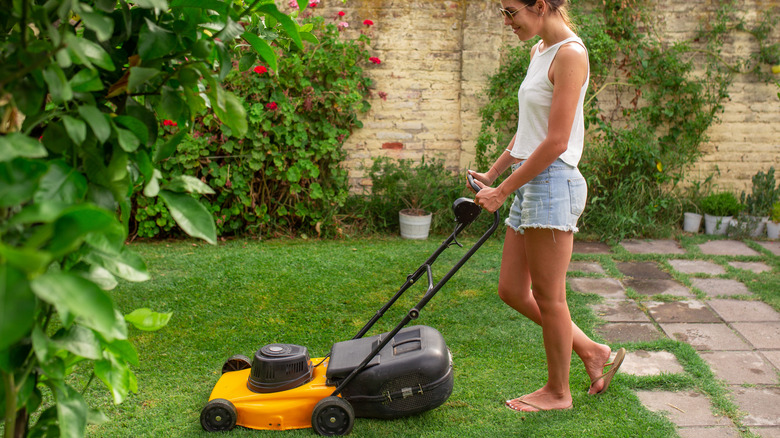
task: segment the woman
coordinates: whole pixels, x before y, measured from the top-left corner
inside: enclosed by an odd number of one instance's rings
[[[506,402],[509,408],[520,411],[535,411],[572,408],[572,398],[569,386],[570,361],[572,348],[582,360],[591,379],[590,394],[604,393],[623,359],[626,350],[620,349],[613,363],[607,363],[612,352],[608,346],[592,341],[572,322],[566,300],[566,274],[573,247],[573,233],[577,231],[576,223],[584,208],[587,192],[586,182],[577,168],[582,153],[584,136],[583,103],[589,79],[589,66],[586,48],[574,32],[566,11],[565,0],[503,0],[501,11],[505,23],[524,42],[538,35],[541,39],[533,48],[527,73],[518,93],[519,105],[518,130],[507,148],[486,173],[470,172],[481,189],[474,199],[476,203],[491,212],[496,211],[513,192],[515,196],[507,223],[498,290],[504,302],[542,327],[548,367],[548,383],[536,391]],[[514,172],[496,188],[489,187],[511,165]]]

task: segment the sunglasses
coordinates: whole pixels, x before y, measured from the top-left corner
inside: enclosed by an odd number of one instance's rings
[[[527,5],[526,5],[522,7],[522,8],[511,11],[508,10],[500,7],[498,9],[501,15],[505,18],[512,20],[514,19],[514,15],[516,14],[523,9],[524,9],[529,6]]]

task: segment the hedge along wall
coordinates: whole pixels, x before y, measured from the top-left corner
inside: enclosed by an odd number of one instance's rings
[[[495,0],[430,1],[406,0],[321,0],[318,13],[349,24],[348,34],[364,27],[363,21],[369,19],[375,23],[370,28],[372,51],[383,63],[370,71],[374,84],[371,111],[362,117],[365,128],[355,131],[346,144],[351,181],[355,189],[371,184],[361,166],[380,156],[419,159],[422,155],[442,157],[450,167],[462,169],[474,165],[474,144],[480,129],[481,92],[488,76],[497,71],[503,46],[517,44],[517,40],[496,12],[500,3]],[[725,189],[742,190],[749,187],[753,174],[773,166],[780,171],[780,101],[776,85],[763,83],[750,75],[737,75],[719,122],[708,130],[710,140],[703,146],[705,154],[688,175],[690,180],[702,180],[719,168],[718,187]],[[694,0],[690,2],[659,0],[654,3],[656,29],[660,36],[671,41],[692,38],[702,18],[707,17],[719,4],[710,0]],[[750,24],[763,12],[780,6],[780,0],[738,0],[736,8]],[[734,55],[757,50],[756,41],[746,34],[735,33],[725,47],[723,58],[728,61]],[[616,89],[605,91],[599,98],[605,111],[609,111],[609,101],[627,97]],[[776,28],[772,36],[775,42],[780,35]],[[286,2],[278,2],[281,7],[288,7]]]

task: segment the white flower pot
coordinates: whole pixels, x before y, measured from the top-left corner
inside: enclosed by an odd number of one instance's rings
[[[768,238],[776,240],[780,237],[780,223],[777,223],[770,221],[766,224]]]
[[[431,225],[432,213],[419,210],[404,209],[399,212],[400,231],[402,238],[422,240],[427,239]]]
[[[685,212],[684,215],[683,231],[693,233],[698,233],[701,226],[702,219],[702,215],[700,214],[689,212]]]
[[[707,214],[704,215],[705,227],[705,233],[709,235],[725,235],[731,222],[732,218],[731,216],[714,216]]]

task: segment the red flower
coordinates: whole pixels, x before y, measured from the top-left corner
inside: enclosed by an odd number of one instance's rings
[[[317,7],[320,1],[321,0],[314,0],[310,2],[309,5],[310,8],[313,8]]]
[[[261,75],[267,72],[268,71],[266,67],[262,66],[257,66],[255,67],[254,67],[253,71],[258,74]]]
[[[373,21],[368,19],[367,19],[363,21],[363,24],[367,26],[370,26],[374,25]]]
[[[340,17],[341,17],[345,16],[345,12],[343,11],[339,11],[337,15]]]
[[[369,60],[371,62],[378,65],[379,64],[381,64],[381,60],[377,57],[370,57]]]
[[[276,102],[271,102],[265,105],[268,110],[275,110],[279,107],[278,106]]]
[[[177,122],[171,120],[167,120],[167,119],[163,121],[163,126],[177,126]]]

